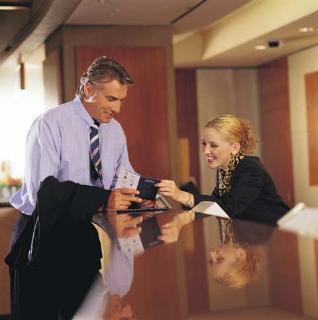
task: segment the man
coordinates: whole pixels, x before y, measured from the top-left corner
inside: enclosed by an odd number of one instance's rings
[[[125,69],[118,63],[111,58],[101,57],[94,61],[81,78],[75,99],[54,109],[50,110],[36,119],[28,135],[25,177],[25,181],[22,187],[11,199],[11,205],[30,216],[35,208],[36,196],[41,181],[51,175],[62,181],[69,180],[86,185],[102,186],[106,189],[112,189],[117,179],[119,167],[122,165],[130,169],[125,135],[119,123],[113,119],[114,115],[120,112],[121,105],[126,98],[128,86],[134,82]],[[108,208],[113,209],[123,209],[128,207],[131,202],[139,202],[135,190],[120,189],[113,191],[108,202]],[[90,135],[96,119],[99,126],[99,152],[101,163],[100,172],[96,172],[90,153]]]
[[[100,249],[96,234],[91,228],[92,210],[98,206],[110,210],[127,209],[133,202],[139,203],[143,200],[138,197],[139,192],[132,189],[113,189],[121,166],[132,169],[129,161],[125,135],[121,126],[113,117],[120,112],[121,106],[127,95],[128,87],[134,82],[127,71],[116,61],[108,57],[100,57],[91,64],[81,78],[75,99],[45,113],[37,118],[30,129],[27,139],[25,181],[23,185],[11,199],[11,204],[21,212],[21,217],[17,224],[13,239],[13,244],[25,228],[31,215],[40,219],[51,233],[47,248],[51,248],[53,255],[42,253],[41,264],[33,270],[27,267],[10,268],[13,298],[12,302],[13,312],[17,319],[69,319],[76,310],[96,273]],[[120,236],[137,235],[141,230],[137,226],[143,218],[132,218],[123,214],[113,225],[120,225]],[[64,292],[62,278],[65,283],[65,294],[61,302],[52,302],[58,291]],[[49,278],[54,280],[46,287],[42,284]],[[36,232],[40,232],[40,225],[34,222]],[[48,304],[45,316],[40,309]],[[78,242],[84,247],[82,255],[81,248],[76,247]],[[72,267],[70,257],[78,263]],[[57,270],[63,273],[62,277],[56,276]],[[82,204],[73,205],[75,199]],[[72,272],[73,267],[76,271],[76,277]],[[54,223],[49,219],[54,215]],[[49,293],[48,299],[42,297]],[[32,242],[33,243],[35,231],[33,231]],[[76,184],[83,186],[80,190]],[[51,176],[57,179],[46,179]],[[38,199],[40,189],[41,199]],[[50,291],[56,291],[53,296]],[[85,202],[92,202],[86,206]],[[96,254],[89,254],[92,250]],[[74,208],[78,211],[77,217]]]

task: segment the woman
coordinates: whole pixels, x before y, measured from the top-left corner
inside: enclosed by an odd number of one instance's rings
[[[174,181],[168,180],[163,180],[157,184],[159,193],[165,196],[168,196],[186,206],[190,208],[202,201],[216,201],[230,217],[261,222],[273,225],[276,225],[277,220],[287,212],[289,208],[282,200],[278,194],[270,176],[262,165],[258,157],[248,155],[254,152],[256,141],[255,135],[252,127],[248,121],[236,117],[232,115],[224,115],[207,123],[203,130],[202,143],[202,151],[206,157],[209,168],[213,169],[217,169],[217,183],[212,195],[191,194],[180,190],[176,185]]]

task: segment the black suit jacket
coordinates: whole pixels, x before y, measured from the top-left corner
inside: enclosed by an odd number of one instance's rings
[[[261,163],[258,157],[251,156],[247,156],[240,161],[233,173],[230,191],[220,196],[217,187],[213,191],[212,195],[208,195],[194,194],[195,204],[204,201],[216,201],[231,218],[235,218],[254,221],[272,225],[276,225],[278,219],[286,213],[289,209],[278,194],[274,184],[270,176]]]
[[[22,230],[18,230],[18,237],[5,261],[12,267],[22,267],[29,264],[28,254],[32,244],[32,266],[37,267],[43,263],[52,263],[57,267],[66,268],[64,267],[73,266],[77,263],[87,265],[98,264],[101,257],[101,251],[98,236],[95,228],[90,222],[97,209],[107,203],[110,191],[96,187],[81,185],[70,181],[60,182],[55,178],[51,176],[43,180],[37,195],[37,204],[32,216],[22,228]]]

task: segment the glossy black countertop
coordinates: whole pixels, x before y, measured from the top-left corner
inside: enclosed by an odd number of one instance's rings
[[[142,239],[144,251],[137,254],[130,262],[125,263],[110,251],[107,274],[108,280],[108,310],[122,310],[126,312],[126,319],[149,319],[190,319],[194,320],[217,319],[297,319],[318,318],[318,268],[318,244],[316,240],[267,226],[246,221],[230,220],[230,222],[211,216],[204,218],[200,215],[189,212],[176,213],[162,213],[152,217],[159,227],[170,221],[176,228],[168,244],[159,244],[150,241],[152,231],[157,234],[156,225],[152,223],[144,227],[142,234],[149,228],[147,237]]]

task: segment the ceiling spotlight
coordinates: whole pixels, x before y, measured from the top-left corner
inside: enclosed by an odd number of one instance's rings
[[[283,42],[280,40],[271,40],[267,41],[268,48],[277,48],[281,47],[281,46]]]
[[[299,32],[301,32],[305,33],[314,31],[314,28],[312,27],[301,27],[303,28],[299,28]]]
[[[255,45],[254,48],[256,50],[266,50],[267,48],[267,46],[263,44],[258,44],[260,45]]]

